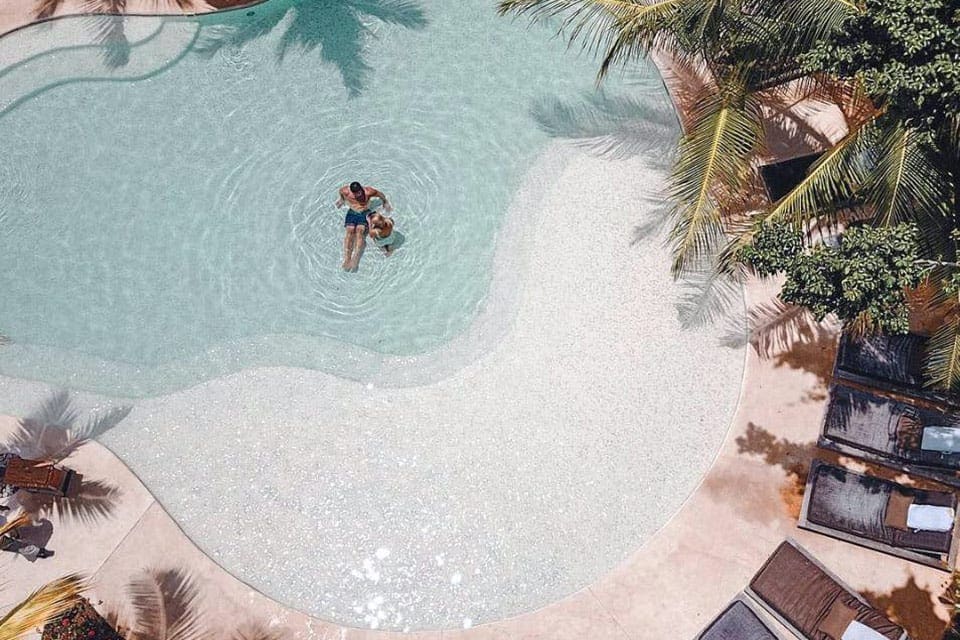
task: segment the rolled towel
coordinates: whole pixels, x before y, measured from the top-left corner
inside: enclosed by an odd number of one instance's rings
[[[907,525],[909,529],[939,532],[946,532],[952,529],[955,517],[955,513],[952,508],[939,506],[912,504],[908,507],[907,520]]]
[[[872,628],[857,621],[852,621],[845,630],[840,640],[889,640],[887,637]]]

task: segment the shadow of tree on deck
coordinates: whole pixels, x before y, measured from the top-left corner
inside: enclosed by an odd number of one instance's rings
[[[806,392],[806,400],[821,401],[826,399],[826,392],[832,376],[839,334],[839,326],[826,322],[818,322],[805,308],[775,300],[753,306],[747,313],[747,330],[745,334],[735,326],[730,328],[720,341],[727,347],[741,347],[748,343],[762,360],[773,360],[774,366],[812,373],[817,379],[816,386]]]
[[[839,454],[819,448],[815,442],[801,443],[778,437],[768,430],[750,421],[744,434],[740,435],[735,440],[740,455],[760,456],[765,464],[781,468],[786,476],[786,481],[780,490],[780,496],[784,507],[791,518],[797,518],[800,514],[807,477],[812,463],[815,458],[835,464],[839,463]]]
[[[127,0],[84,0],[80,5],[81,11],[87,16],[83,19],[95,42],[102,47],[101,54],[105,66],[112,69],[124,66],[129,62],[131,46],[126,34],[123,15],[127,9]],[[162,10],[168,11],[179,10],[185,13],[195,13],[204,9],[206,3],[201,0],[152,0],[158,12]],[[36,20],[46,20],[54,17],[67,4],[66,0],[36,0],[33,9],[33,14]]]
[[[225,47],[240,47],[269,33],[286,21],[277,50],[278,61],[282,62],[291,52],[308,53],[319,48],[321,60],[336,67],[350,96],[355,98],[365,87],[365,80],[371,69],[364,56],[364,38],[370,29],[363,23],[367,16],[388,23],[419,30],[428,24],[424,10],[416,0],[301,0],[294,3],[267,5],[254,9],[255,15],[238,20],[236,15],[215,15],[204,18],[198,43],[193,50],[203,55],[212,55]]]
[[[915,576],[911,575],[905,584],[886,593],[880,593],[869,591],[860,591],[864,597],[892,620],[905,628],[911,640],[941,640],[948,625],[937,616],[933,594],[919,585],[916,581]]]
[[[126,640],[209,640],[216,637],[232,640],[282,640],[290,635],[284,628],[274,628],[258,621],[244,623],[233,630],[212,627],[208,622],[204,603],[210,604],[208,597],[223,598],[216,586],[207,582],[200,582],[191,570],[183,568],[153,568],[142,570],[129,579],[124,590],[125,598],[121,601],[112,601],[105,604],[103,618]]]

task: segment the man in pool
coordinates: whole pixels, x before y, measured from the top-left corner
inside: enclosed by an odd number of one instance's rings
[[[355,181],[340,188],[338,198],[335,204],[339,209],[346,202],[350,210],[346,214],[344,223],[345,229],[343,270],[354,270],[358,268],[359,261],[365,244],[365,238],[369,224],[367,217],[373,213],[369,208],[371,198],[378,198],[387,212],[392,211],[392,207],[383,193],[377,189],[369,186],[365,187]]]

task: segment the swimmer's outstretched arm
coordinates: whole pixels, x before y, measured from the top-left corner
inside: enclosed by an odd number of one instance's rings
[[[345,202],[344,192],[344,188],[341,187],[338,191],[338,198],[335,203],[335,206],[338,208],[342,207]]]
[[[372,193],[370,197],[377,197],[382,201],[384,209],[389,212],[393,210],[392,206],[388,201],[386,195],[380,191],[372,187]]]

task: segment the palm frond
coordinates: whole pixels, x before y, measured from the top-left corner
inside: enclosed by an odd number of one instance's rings
[[[864,139],[871,133],[872,125],[867,124],[850,132],[830,150],[823,154],[808,170],[803,180],[757,220],[761,223],[767,220],[787,219],[798,228],[802,228],[805,222],[819,218],[826,212],[835,210],[838,202],[849,199],[857,189],[862,186],[866,178],[865,160],[862,156]]]
[[[231,640],[284,640],[288,634],[275,630],[269,629],[260,624],[248,624],[237,629],[232,635]]]
[[[77,522],[89,526],[108,518],[113,514],[119,501],[120,489],[104,481],[81,478],[77,491],[67,496],[55,496],[50,494],[34,492],[22,492],[18,500],[25,511],[38,518],[54,517],[61,520]]]
[[[64,389],[56,389],[51,395],[41,402],[40,406],[29,413],[26,418],[28,421],[50,427],[57,427],[64,430],[70,429],[81,414],[74,405],[70,392]]]
[[[600,92],[583,99],[578,103],[563,101],[556,98],[538,100],[531,109],[531,114],[541,130],[553,137],[569,139],[579,146],[597,155],[619,159],[643,155],[652,156],[655,161],[664,157],[669,158],[674,147],[677,135],[677,120],[672,107],[667,100],[625,98],[608,96]]]
[[[681,282],[681,292],[679,301],[675,304],[682,329],[691,329],[707,325],[722,317],[738,304],[742,307],[742,289],[737,281],[725,274],[711,267],[707,267],[685,275]]]
[[[774,16],[789,22],[798,28],[797,40],[801,49],[811,45],[818,40],[824,39],[843,28],[843,24],[848,18],[862,13],[864,9],[860,3],[855,0],[793,0],[787,3],[772,3]]]
[[[38,20],[42,20],[50,18],[55,14],[64,2],[64,0],[39,0],[35,7],[35,16]]]
[[[666,36],[664,28],[672,18],[676,18],[682,5],[691,0],[658,0],[651,2],[642,2],[638,0],[501,0],[498,5],[498,11],[501,15],[509,13],[528,16],[535,21],[553,18],[560,18],[559,34],[565,34],[571,43],[580,41],[587,50],[595,52],[605,50],[599,77],[604,76],[613,64],[627,60],[646,53],[658,38]]]
[[[875,210],[875,221],[882,225],[892,225],[903,221],[925,217],[944,218],[949,215],[945,192],[946,177],[934,164],[919,134],[898,121],[891,121],[878,130],[875,144],[870,146],[875,156],[865,187],[867,200]]]
[[[0,525],[0,537],[19,528],[29,524],[33,521],[31,517],[27,512],[22,512],[13,517],[9,517],[3,525]]]
[[[207,635],[201,625],[198,607],[199,592],[192,578],[185,571],[174,569],[172,570],[152,571],[130,581],[127,588],[136,621],[133,632],[136,637],[146,640],[203,640]]]
[[[47,584],[31,594],[0,619],[0,640],[17,640],[31,633],[35,628],[43,626],[46,622],[65,612],[75,604],[77,598],[87,587],[85,580],[78,575],[74,574],[54,581]]]
[[[939,327],[930,340],[927,347],[927,355],[924,369],[926,386],[947,390],[954,390],[960,388],[960,317],[953,315]]]
[[[678,159],[673,171],[671,195],[677,204],[674,214],[674,226],[670,235],[674,259],[672,270],[675,276],[682,275],[691,265],[714,250],[723,237],[721,218],[722,213],[717,196],[724,191],[735,191],[743,180],[749,168],[749,159],[761,143],[762,131],[757,108],[746,98],[728,87],[724,94],[706,95],[694,116],[693,125],[681,141]]]
[[[127,417],[132,409],[131,405],[122,405],[91,413],[85,421],[81,421],[81,412],[75,406],[69,391],[58,390],[45,400],[42,404],[19,423],[19,428],[6,443],[9,448],[24,457],[59,462],[70,456],[84,443],[101,435],[118,424]]]
[[[604,78],[615,65],[642,57],[659,42],[667,40],[674,42],[677,40],[675,30],[670,28],[670,22],[678,17],[686,5],[690,4],[689,0],[660,0],[649,4],[637,4],[637,8],[629,12],[622,12],[617,16],[614,26],[615,35],[608,45],[600,66],[599,79]],[[704,3],[698,1],[701,7]]]

